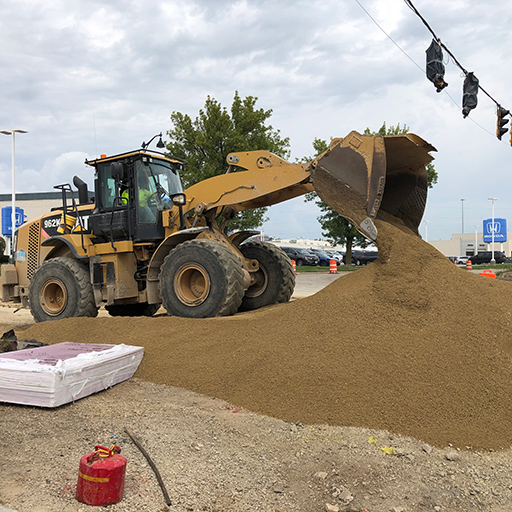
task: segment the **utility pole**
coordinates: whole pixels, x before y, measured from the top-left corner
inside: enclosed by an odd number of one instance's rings
[[[494,203],[499,199],[497,198],[488,198],[492,203],[492,219],[491,224],[492,244],[492,251],[491,264],[495,264],[496,262],[494,256],[494,246],[495,232],[494,211]]]
[[[18,133],[22,134],[24,133],[28,133],[27,131],[19,129],[14,129],[10,130],[1,130],[0,133],[6,135],[10,135],[12,138],[12,167],[11,171],[12,175],[12,192],[11,203],[12,201],[11,210],[11,238],[10,251],[11,261],[14,262],[15,241],[16,225],[16,217],[15,194],[15,134]]]
[[[464,203],[465,199],[461,199],[462,211],[462,234],[464,234]]]

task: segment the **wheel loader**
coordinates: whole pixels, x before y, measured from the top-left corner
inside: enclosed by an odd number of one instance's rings
[[[227,173],[202,181],[183,191],[180,173],[186,162],[149,149],[146,144],[134,151],[85,162],[94,169],[94,198],[91,202],[86,183],[75,175],[73,182],[78,191],[78,202],[70,184],[56,185],[62,194],[62,204],[41,217],[24,224],[18,229],[13,263],[2,265],[0,281],[3,301],[15,301],[29,307],[36,322],[81,316],[92,317],[104,306],[111,316],[152,316],[162,305],[169,315],[198,318],[228,315],[288,301],[294,291],[295,279],[290,260],[282,250],[270,243],[249,240],[256,231],[227,232],[226,223],[242,210],[268,206],[314,191],[367,237],[375,242],[378,234],[373,220],[384,211],[417,232],[426,203],[427,185],[425,164],[432,160],[430,144],[414,134],[379,137],[365,136],[353,131],[343,138],[333,140],[328,150],[310,162],[293,164],[267,151],[238,152],[227,155]]]

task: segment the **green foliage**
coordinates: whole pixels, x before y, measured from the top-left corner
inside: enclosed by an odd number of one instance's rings
[[[166,144],[167,149],[171,155],[187,161],[187,166],[181,174],[185,188],[214,176],[225,173],[227,167],[226,158],[229,153],[234,152],[260,150],[267,150],[285,158],[289,158],[289,138],[282,138],[279,131],[266,124],[273,111],[256,108],[257,97],[248,96],[242,100],[236,91],[230,112],[216,100],[208,96],[202,109],[194,120],[186,114],[173,111],[171,118],[174,128],[167,132],[170,140]],[[263,224],[267,207],[240,213],[238,218],[229,222],[229,229],[253,229]]]
[[[322,228],[322,235],[327,238],[332,245],[346,245],[346,252],[351,254],[352,245],[356,244],[361,247],[367,247],[370,243],[367,238],[360,234],[352,224],[324,202],[319,199],[315,202],[319,207],[322,213],[318,218],[318,220]]]

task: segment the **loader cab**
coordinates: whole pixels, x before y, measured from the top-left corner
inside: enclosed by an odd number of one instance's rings
[[[139,242],[162,240],[165,232],[162,222],[162,211],[173,207],[173,196],[183,193],[179,171],[184,164],[167,158],[163,155],[147,151],[136,151],[136,152],[109,157],[86,163],[95,167],[95,186],[96,208],[90,219],[91,230],[100,242],[108,241],[131,240]]]

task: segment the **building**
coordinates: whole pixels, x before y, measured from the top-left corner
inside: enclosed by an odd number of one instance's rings
[[[15,207],[23,209],[24,221],[29,221],[38,218],[56,208],[62,208],[62,192],[53,192],[23,193],[17,193],[15,197]],[[0,194],[0,211],[5,207],[12,207],[12,194]],[[71,206],[71,194],[67,191],[67,205]],[[78,192],[73,192],[74,199],[78,202]],[[11,222],[9,219],[8,226],[11,227]],[[2,228],[1,235],[5,238]]]
[[[428,242],[446,256],[470,256],[479,251],[487,251],[492,250],[491,244],[483,243],[483,232],[477,233],[452,234],[451,239],[449,240],[430,241]],[[507,242],[501,243],[495,242],[494,246],[494,250],[504,252],[506,256],[512,256],[512,245],[511,240],[512,232],[507,232]]]
[[[62,192],[40,192],[36,193],[17,193],[15,197],[15,206],[24,209],[25,220],[31,220],[39,217],[48,212],[53,208],[62,206]],[[12,206],[12,198],[11,194],[0,194],[0,208],[8,207]],[[69,198],[68,200],[68,206],[70,203]],[[78,197],[75,194],[75,199]]]

